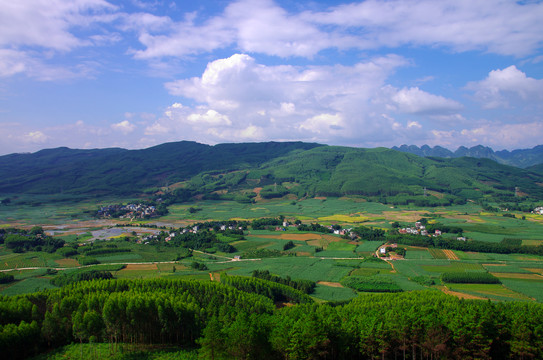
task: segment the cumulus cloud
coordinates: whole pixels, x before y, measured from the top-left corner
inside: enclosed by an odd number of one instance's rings
[[[394,55],[378,57],[349,66],[302,66],[281,65],[267,66],[259,63],[251,56],[244,54],[236,54],[231,57],[210,62],[201,76],[169,82],[166,86],[170,93],[197,102],[200,109],[195,112],[183,106],[178,109],[168,108],[160,123],[167,128],[189,126],[192,131],[205,131],[197,126],[206,123],[205,133],[216,137],[217,142],[233,135],[245,139],[249,135],[262,133],[246,130],[260,128],[269,138],[323,140],[328,137],[345,138],[372,136],[388,124],[381,121],[374,121],[372,98],[385,84],[386,79],[398,68],[407,65],[406,59]],[[209,131],[210,125],[215,130]]]
[[[195,123],[203,124],[211,126],[231,125],[231,122],[228,116],[221,114],[214,110],[211,109],[206,112],[202,114],[197,113],[191,114],[187,117],[188,122]]]
[[[421,90],[417,87],[411,88],[403,88],[391,96],[392,102],[399,112],[413,114],[440,114],[456,112],[463,109],[463,105],[455,101],[438,95],[434,95]]]
[[[38,131],[33,131],[28,133],[24,135],[23,140],[25,142],[27,142],[41,144],[45,143],[48,138],[47,134],[46,136],[42,131],[36,130]]]
[[[125,120],[118,123],[114,124],[111,125],[111,128],[116,131],[118,131],[124,134],[127,134],[133,132],[135,129],[135,125],[131,123],[127,120]]]
[[[536,79],[527,77],[525,73],[519,70],[516,66],[512,65],[502,70],[499,69],[491,71],[486,79],[478,82],[470,82],[466,88],[475,92],[475,98],[482,103],[485,108],[491,108],[508,107],[519,101],[523,103],[539,101],[543,101],[543,79]]]
[[[299,126],[301,130],[305,130],[309,131],[313,133],[321,134],[325,134],[329,135],[331,131],[332,132],[344,129],[344,123],[341,114],[321,114],[313,117],[302,122]]]

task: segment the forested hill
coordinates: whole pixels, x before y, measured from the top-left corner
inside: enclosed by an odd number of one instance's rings
[[[385,148],[367,149],[333,146],[296,142],[279,143],[275,142],[235,144],[205,145],[192,142],[167,143],[143,150],[105,149],[101,150],[73,150],[65,148],[45,150],[32,154],[16,154],[0,157],[0,194],[21,193],[50,194],[127,194],[134,195],[183,181],[182,188],[172,193],[176,201],[182,201],[198,195],[213,199],[252,201],[258,188],[261,198],[287,197],[360,195],[379,201],[400,204],[414,202],[419,205],[445,205],[480,199],[517,202],[520,197],[536,200],[543,200],[543,174],[500,164],[488,159],[463,158],[426,158]]]
[[[489,147],[485,147],[481,145],[474,146],[470,148],[461,146],[454,152],[439,146],[431,147],[424,145],[420,147],[413,145],[403,145],[399,147],[393,147],[392,149],[424,157],[433,157],[454,158],[463,157],[486,158],[493,160],[499,163],[519,167],[524,168],[543,163],[543,144],[530,149],[519,149],[511,151],[505,150],[495,151]]]
[[[128,150],[117,148],[85,150],[62,148],[49,149],[30,154],[12,154],[0,157],[0,194],[12,193],[56,194],[61,193],[84,194],[133,194],[142,192],[145,188],[162,186],[184,180],[204,171],[226,171],[257,166],[264,162],[297,150],[307,150],[321,145],[312,143],[292,142],[281,142],[222,144],[211,146],[194,142],[183,141],[168,143],[141,150]]]

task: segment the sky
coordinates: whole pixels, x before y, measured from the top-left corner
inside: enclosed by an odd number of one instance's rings
[[[139,149],[174,141],[188,140],[208,144],[231,142],[298,141],[369,148],[405,145],[438,145],[454,150],[459,146],[490,145],[494,150],[528,148],[543,144],[543,2],[500,0],[377,0],[354,1],[210,0],[111,0],[0,0],[0,155],[64,146],[81,149],[115,147]]]

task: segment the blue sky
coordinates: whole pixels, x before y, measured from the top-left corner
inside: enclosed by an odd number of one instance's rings
[[[392,146],[404,144],[439,145],[452,149],[481,144],[498,150],[532,147],[543,143],[543,4],[539,1],[479,0],[449,0],[283,1],[261,0],[217,1],[126,0],[122,1],[88,0],[0,0],[0,153],[29,152],[51,147],[92,148],[117,147],[136,149],[171,141],[190,140],[211,144],[230,142],[283,141],[297,140],[360,147]]]

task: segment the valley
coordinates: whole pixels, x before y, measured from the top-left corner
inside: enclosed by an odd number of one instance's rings
[[[389,149],[361,149],[301,143],[272,143],[205,145],[181,141],[138,151],[118,149],[87,150],[51,149],[32,154],[16,154],[0,157],[0,350],[11,358],[61,359],[70,358],[149,359],[205,359],[404,358],[542,357],[543,341],[539,335],[543,320],[543,177],[536,167],[523,169],[475,158],[425,158]]]
[[[416,220],[423,219],[449,226],[461,227],[468,241],[499,243],[505,238],[519,239],[522,245],[539,246],[543,244],[543,215],[510,212],[486,213],[480,206],[472,204],[424,209],[405,206],[392,206],[368,202],[358,198],[326,198],[294,200],[288,199],[263,200],[254,204],[209,200],[170,206],[169,215],[142,221],[126,219],[97,219],[87,215],[98,206],[89,201],[39,209],[45,217],[33,216],[36,207],[24,206],[11,213],[10,207],[0,207],[1,229],[15,227],[29,229],[37,224],[55,238],[64,240],[66,245],[81,249],[90,246],[97,248],[114,247],[115,251],[93,256],[98,263],[85,265],[77,260],[85,257],[81,251],[67,257],[57,252],[33,251],[14,253],[4,245],[0,246],[0,271],[15,275],[15,283],[0,286],[1,294],[12,295],[56,287],[49,281],[60,273],[74,273],[92,270],[113,270],[111,274],[120,279],[163,277],[170,278],[207,279],[221,273],[248,276],[255,270],[267,270],[280,276],[317,281],[314,297],[322,302],[352,299],[357,294],[352,288],[335,285],[350,277],[363,274],[395,283],[404,291],[428,289],[500,301],[518,300],[543,302],[543,257],[535,254],[478,252],[409,245],[394,238],[368,242],[363,236],[355,240],[340,235],[298,230],[294,222],[350,229],[361,226],[382,229],[388,233],[393,233],[392,223],[402,227],[414,227]],[[198,223],[211,222],[224,225],[233,220],[247,223],[242,238],[220,235],[220,240],[236,249],[231,254],[214,248],[202,251],[171,245],[165,241],[149,244],[144,240],[161,232],[171,233]],[[500,279],[501,284],[483,288],[477,284],[446,284],[441,281],[442,274],[448,272],[487,272]],[[387,256],[386,261],[367,263],[381,245],[392,242],[406,251],[404,256]],[[263,230],[253,230],[250,224],[256,218],[281,218],[291,226],[270,226]],[[190,266],[194,261],[206,264],[207,270],[196,270]],[[294,246],[283,252],[283,247],[290,241]],[[441,237],[456,239],[456,234],[445,234]],[[264,250],[269,250],[262,259],[257,255]],[[190,208],[197,208],[198,212],[190,213]]]

